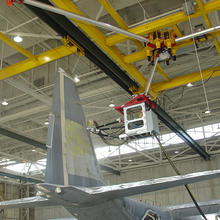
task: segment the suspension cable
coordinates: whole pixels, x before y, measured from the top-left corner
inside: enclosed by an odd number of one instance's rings
[[[193,39],[193,42],[195,50],[196,57],[199,69],[201,79],[204,92],[205,99],[207,107],[207,111],[210,112],[210,109],[208,99],[207,93],[205,85],[203,76],[201,66],[199,57],[198,52],[198,50],[196,44],[195,37],[191,38]],[[190,18],[189,11],[187,3],[187,0],[184,0],[185,2],[187,14],[189,22],[190,27],[192,34],[194,33],[191,20]]]
[[[152,133],[153,135],[156,139],[157,140],[162,152],[163,152],[166,158],[172,167],[174,171],[175,171],[177,175],[181,175],[181,174],[173,162],[165,149],[162,145],[159,138],[158,137],[156,132],[154,130]],[[188,184],[184,185],[191,198],[197,209],[201,215],[205,220],[208,220],[205,215],[204,213],[198,204],[194,196],[193,195],[193,194],[189,188]]]

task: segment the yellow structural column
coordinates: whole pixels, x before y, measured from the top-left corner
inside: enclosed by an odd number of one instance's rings
[[[21,73],[32,69],[37,67],[51,62],[64,57],[72,54],[77,52],[77,47],[73,47],[69,48],[63,45],[43,53],[36,56],[34,56],[34,59],[30,58],[25,60],[18,63],[2,69],[0,71],[0,80],[4,80],[5,79]]]
[[[128,73],[130,77],[134,79],[140,86],[141,88],[145,88],[146,84],[147,84],[147,80],[144,76],[144,75],[139,72],[134,65],[125,63],[123,59],[124,57],[120,50],[115,47],[111,46],[107,46],[105,42],[105,36],[99,29],[92,25],[77,21],[73,19],[72,19],[90,38],[98,44],[100,48],[104,51],[122,68]],[[58,6],[60,8],[64,10],[78,14],[82,16],[86,16],[73,4],[73,2],[69,0],[61,0],[63,1],[57,0],[52,0],[52,2]]]
[[[115,10],[109,2],[108,0],[99,0],[99,1],[106,10],[117,23],[121,28],[127,30],[129,29],[127,25],[121,17]],[[157,70],[165,80],[169,80],[169,78],[165,71],[162,68],[158,63],[157,65]],[[138,40],[132,39],[131,39],[139,49],[143,50],[144,48],[142,44],[142,42],[141,44]]]
[[[25,49],[23,47],[16,43],[12,40],[2,33],[0,31],[0,40],[1,40],[7,44],[11,47],[13,48],[28,58],[30,58],[34,59],[35,57],[32,53]]]

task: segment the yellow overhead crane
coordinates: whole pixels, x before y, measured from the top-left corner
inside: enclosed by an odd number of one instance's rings
[[[135,67],[130,65],[130,63],[143,59],[147,58],[149,54],[151,55],[150,51],[146,51],[150,48],[141,48],[141,44],[137,40],[136,42],[140,51],[129,55],[125,56],[113,47],[113,45],[124,41],[130,39],[128,37],[121,34],[115,34],[111,36],[106,37],[95,27],[91,25],[85,25],[85,23],[74,20],[92,39],[126,71],[128,75],[136,81],[140,86],[138,92],[143,92],[147,82],[145,78]],[[129,29],[122,19],[118,22],[120,26],[132,33],[141,35],[150,34],[157,31],[167,27],[171,26],[175,32],[176,36],[180,37],[182,35],[177,25],[179,23],[188,20],[188,16],[185,15],[184,12],[178,12],[174,14],[139,26],[131,29]],[[190,74],[181,77],[181,83],[176,83],[177,78],[170,79],[162,69],[158,65],[157,69],[160,70],[161,74],[165,80],[160,82],[160,84],[152,85],[151,89],[156,92],[166,89],[185,84],[189,79]],[[209,13],[220,9],[220,0],[213,0],[201,6],[201,3],[196,9],[195,13],[189,16],[192,20],[194,18],[202,15],[206,19],[207,27],[212,27],[208,24],[206,16],[208,12]],[[54,3],[59,7],[68,11],[83,15],[78,8],[74,5],[72,1],[68,0],[59,1],[53,0]],[[182,42],[175,45],[171,43],[172,39],[168,39],[168,41],[163,41],[164,45],[168,48],[172,56],[175,56],[176,49],[192,44],[192,41],[188,39]],[[19,64],[15,64],[19,69],[12,74],[5,74],[8,69],[4,69],[0,71],[0,79],[4,79],[7,76],[22,72],[24,68],[19,68]],[[215,37],[220,35],[220,31],[217,30],[207,36],[208,40],[213,38],[218,51],[218,48]],[[106,4],[108,8],[110,3],[106,0],[99,0],[105,8],[104,4]],[[113,16],[118,20],[117,14],[112,10],[107,11]],[[219,69],[211,76],[214,77],[219,75]],[[159,44],[161,47],[162,43],[156,42],[156,48],[159,49]],[[36,65],[31,66],[34,67],[44,64],[39,61]],[[195,81],[202,79],[198,75]],[[62,57],[61,55],[52,60]],[[2,78],[1,73],[5,73]],[[161,89],[157,87],[160,85]],[[170,85],[168,86],[161,86],[163,85]],[[206,74],[209,70],[205,71]],[[198,3],[201,0],[197,0]],[[77,51],[80,49],[76,49],[76,53]],[[207,75],[204,76],[206,79]],[[28,69],[27,67],[24,69]]]

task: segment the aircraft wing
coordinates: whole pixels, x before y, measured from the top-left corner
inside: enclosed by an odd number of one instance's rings
[[[167,208],[174,220],[175,219],[181,220],[186,219],[190,219],[192,216],[194,220],[195,219],[197,218],[195,216],[199,215],[198,211],[194,204],[192,203],[189,204],[185,204],[176,206],[172,206],[168,207]],[[220,200],[211,200],[213,201],[201,202],[200,201],[199,205],[205,214],[207,214],[220,213]]]
[[[36,197],[31,197],[20,199],[5,201],[0,202],[0,209],[11,208],[25,208],[40,207],[49,206],[53,206],[57,205],[56,203],[51,201],[46,198],[38,196],[34,196]]]
[[[207,171],[178,176],[168,177],[150,180],[136,182],[132,183],[128,183],[116,185],[95,187],[89,187],[91,188],[84,187],[66,186],[68,187],[49,184],[39,184],[39,187],[45,189],[52,198],[55,199],[64,200],[73,203],[80,204],[91,203],[95,201],[97,203],[106,201],[111,199],[115,199],[125,197],[132,196],[137,194],[151,192],[166,189],[183,185],[207,180],[220,177],[220,170],[215,170],[213,171]],[[57,193],[56,192],[56,188],[58,188]]]

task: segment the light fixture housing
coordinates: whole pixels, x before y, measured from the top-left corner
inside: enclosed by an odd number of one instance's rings
[[[210,114],[211,112],[208,108],[205,112],[205,114]]]
[[[76,83],[80,82],[80,78],[76,75],[75,74],[74,81]]]
[[[110,106],[108,107],[114,108],[115,106],[116,105],[112,103],[108,105]]]
[[[188,87],[192,87],[195,86],[191,83],[188,83],[187,86]]]
[[[5,98],[1,103],[3,106],[7,106],[9,104]]]
[[[21,36],[17,35],[12,39],[16,42],[19,43],[20,43],[24,40],[23,39]]]

